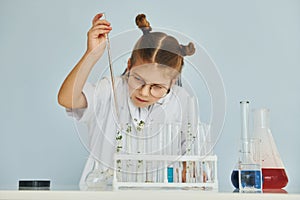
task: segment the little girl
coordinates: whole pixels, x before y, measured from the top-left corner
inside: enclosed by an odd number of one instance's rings
[[[109,22],[101,18],[104,14],[98,14],[94,17],[92,26],[88,33],[87,50],[81,59],[69,74],[62,85],[58,95],[58,100],[59,104],[66,108],[68,113],[81,122],[85,123],[88,127],[90,156],[84,169],[80,183],[83,187],[86,174],[91,171],[94,159],[100,161],[102,170],[107,172],[113,167],[113,156],[115,152],[132,153],[139,153],[142,151],[137,144],[133,136],[140,134],[143,129],[151,124],[179,124],[182,134],[184,131],[187,123],[187,113],[189,106],[188,104],[190,96],[183,87],[176,86],[176,82],[182,70],[184,62],[184,56],[191,55],[195,52],[194,46],[191,42],[186,46],[179,44],[177,40],[173,37],[161,32],[151,32],[151,27],[144,14],[141,14],[136,17],[136,24],[143,31],[143,35],[138,39],[135,45],[127,64],[127,67],[123,75],[119,77],[115,77],[114,85],[117,98],[115,100],[110,78],[103,78],[97,84],[93,84],[86,82],[89,75],[93,67],[103,54],[106,46],[106,36],[112,29]],[[152,138],[152,142],[146,153],[156,153],[162,150],[163,147],[158,144],[155,133]],[[182,137],[181,145],[184,145],[184,137]]]

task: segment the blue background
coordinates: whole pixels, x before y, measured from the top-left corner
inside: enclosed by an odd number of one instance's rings
[[[271,129],[289,177],[289,183],[285,189],[289,192],[300,192],[299,160],[300,138],[300,81],[299,77],[300,67],[300,0],[230,0],[222,1],[212,0],[184,1],[166,0],[138,1],[134,0],[112,1],[80,0],[76,1],[40,0],[0,0],[0,110],[0,189],[17,188],[18,179],[51,179],[53,189],[77,189],[80,175],[88,154],[81,143],[72,120],[65,115],[64,109],[57,104],[57,93],[64,78],[85,51],[86,45],[86,33],[90,27],[93,16],[98,12],[105,11],[113,27],[112,36],[127,30],[135,28],[134,19],[138,13],[146,13],[152,25],[180,31],[197,41],[205,48],[218,67],[224,82],[227,97],[226,118],[221,137],[216,146],[215,151],[219,158],[218,169],[220,191],[234,191],[229,178],[238,156],[238,140],[240,132],[240,118],[239,101],[246,99],[250,101],[251,108],[268,107],[271,111]]]

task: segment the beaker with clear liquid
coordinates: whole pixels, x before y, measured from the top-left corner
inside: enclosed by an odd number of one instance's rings
[[[249,130],[249,101],[240,101],[241,117],[241,134],[240,143],[239,160],[235,168],[232,172],[231,177],[232,184],[238,189],[242,192],[245,191],[249,191],[254,192],[262,190],[262,175],[260,159],[258,158],[260,154],[258,146],[259,146],[259,142],[250,137]]]
[[[280,189],[286,186],[288,182],[288,178],[282,161],[273,138],[270,128],[270,116],[269,118],[270,113],[269,109],[261,108],[263,109],[253,109],[253,120],[254,124],[253,133],[254,137],[260,138],[261,143],[260,148],[262,168],[263,182],[263,189]]]

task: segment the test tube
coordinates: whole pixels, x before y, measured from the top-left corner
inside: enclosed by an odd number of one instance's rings
[[[159,128],[158,132],[159,131],[158,135],[159,133],[159,142],[158,140],[159,145],[160,155],[163,155],[164,153],[164,142],[165,144],[164,137],[164,124],[158,124]]]
[[[183,171],[182,163],[180,160],[178,163],[178,182],[181,183],[182,183],[182,169]]]
[[[179,125],[175,123],[174,125],[173,123],[172,130],[172,134],[173,138],[172,145],[172,154],[174,155],[178,155],[178,156],[182,155],[181,150],[182,148],[181,141],[182,143],[180,130],[179,128]]]
[[[164,143],[165,145],[164,136],[164,124],[159,124],[159,142],[160,146],[159,147],[160,150],[159,155],[162,156],[164,155]],[[158,163],[158,182],[164,182],[164,172],[165,166],[164,161],[157,161]]]
[[[159,127],[157,123],[153,124],[152,123],[151,130],[151,144],[150,148],[151,154],[157,155],[159,151],[159,145],[157,137],[158,139],[159,137]],[[150,167],[151,171],[149,179],[153,181],[151,182],[158,182],[157,177],[158,169],[158,165],[157,161],[153,160],[154,161],[150,161]],[[151,177],[152,175],[152,179]]]
[[[166,155],[172,155],[173,151],[172,153],[172,145],[173,141],[172,132],[172,125],[173,124],[169,123],[165,126],[166,131],[165,132],[166,137],[165,141],[166,141],[165,147],[166,151]]]
[[[143,130],[139,131],[137,131],[137,139],[136,137],[137,143],[137,148],[139,156],[144,155],[145,151],[145,146],[144,142],[145,142],[143,134]],[[138,160],[137,161],[137,169],[136,173],[137,177],[137,182],[143,182],[145,181],[144,176],[145,175],[144,160],[142,159]]]
[[[200,183],[201,182],[200,177],[200,172],[201,174],[200,167],[200,161],[195,161],[195,181],[196,183]]]
[[[125,168],[124,168],[126,172],[126,182],[130,182],[131,181],[130,176],[129,160],[126,160],[125,163]],[[129,146],[130,141],[129,141],[130,139],[128,134],[125,134],[126,148],[126,153],[129,154],[130,150],[130,144]]]
[[[144,130],[145,136],[145,154],[147,155],[151,155],[152,153],[152,137],[149,136],[151,136],[152,124],[149,124],[149,126],[145,127],[145,132]],[[152,175],[152,162],[151,160],[147,160],[146,162],[145,160],[145,181],[148,182],[153,182]]]

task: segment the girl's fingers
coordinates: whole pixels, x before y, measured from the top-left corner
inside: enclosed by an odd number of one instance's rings
[[[112,30],[112,27],[104,25],[96,25],[98,26],[93,26],[90,30],[100,29],[107,30]]]
[[[100,18],[104,15],[102,13],[98,13],[93,19],[93,25],[88,32],[89,37],[92,38],[99,38],[104,35],[109,33],[112,29],[112,27],[110,27],[110,23],[106,20]]]
[[[101,35],[102,35],[106,34],[110,32],[110,30],[98,29],[93,29],[95,30],[90,30],[90,32],[89,33],[91,37],[92,35],[92,38],[97,38]]]
[[[106,20],[98,20],[94,22],[93,25],[93,26],[101,24],[105,25],[110,26],[110,22],[109,22]]]
[[[90,34],[93,38],[98,37],[102,34],[107,34],[111,31],[111,27],[107,27],[102,25],[98,25],[100,26],[92,27],[89,31],[89,36]]]
[[[98,13],[100,14],[95,15],[92,21],[93,24],[97,22],[98,20],[99,22],[99,20],[103,15],[103,13]]]

